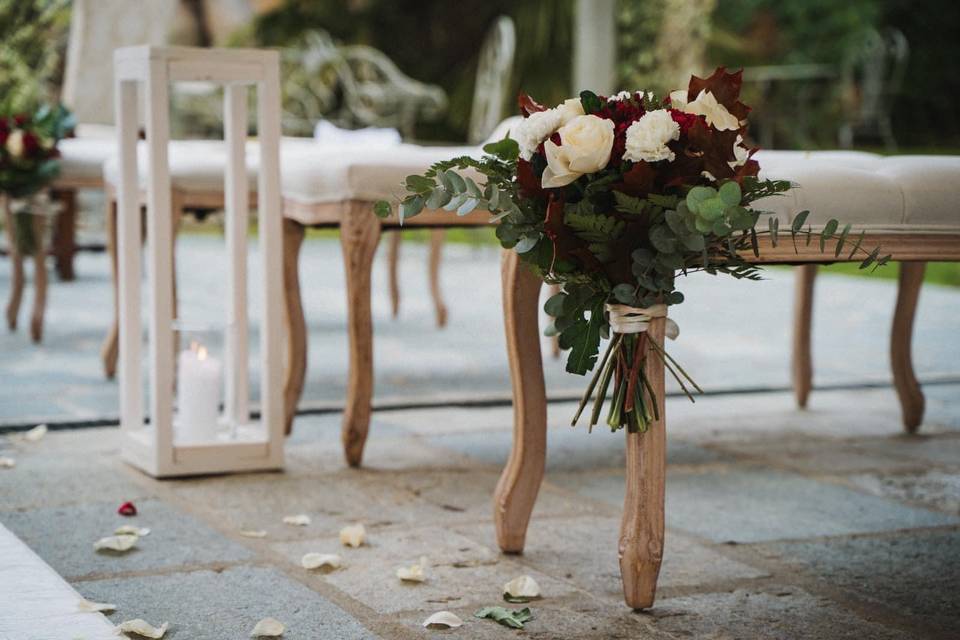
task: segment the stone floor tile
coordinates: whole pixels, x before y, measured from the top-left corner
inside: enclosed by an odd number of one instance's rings
[[[960,469],[960,437],[937,437],[921,433],[917,435],[909,435],[903,434],[888,438],[866,440],[859,444],[862,448],[888,456],[911,460],[920,466],[939,466],[954,469]]]
[[[955,529],[924,532],[908,532],[893,536],[867,536],[844,539],[782,543],[768,547],[788,560],[794,559],[804,571],[812,573],[829,585],[847,590],[861,597],[889,608],[899,616],[912,615],[921,623],[954,633],[960,625],[960,551],[960,531]]]
[[[282,622],[287,628],[282,637],[286,640],[316,640],[322,638],[371,640],[377,637],[343,609],[301,584],[270,568],[240,566],[218,572],[204,571],[80,582],[74,586],[88,600],[117,604],[118,610],[109,617],[115,623],[139,617],[157,625],[167,621],[171,624],[164,640],[236,640],[250,637],[250,631],[261,618],[272,617]]]
[[[667,526],[689,532],[716,542],[746,542],[874,532],[955,524],[960,524],[960,518],[898,503],[826,482],[762,468],[739,468],[735,469],[710,469],[702,472],[668,471],[665,508]],[[622,474],[612,473],[561,476],[559,483],[592,499],[606,501],[612,505],[622,505],[624,491]]]
[[[521,566],[495,550],[445,528],[429,527],[411,530],[388,529],[368,533],[368,544],[355,549],[341,546],[337,538],[274,544],[273,548],[299,567],[302,556],[307,552],[338,553],[343,559],[345,568],[317,576],[381,614],[388,614],[406,610],[430,611],[436,608],[475,606],[500,603],[502,584],[522,574],[531,574],[540,585],[545,596],[556,598],[576,593],[576,589],[568,583]],[[395,575],[396,568],[418,562],[424,556],[428,562],[427,582],[419,584],[401,582]]]
[[[132,518],[116,515],[117,504],[93,502],[83,505],[42,508],[19,512],[0,512],[0,520],[54,569],[68,579],[114,573],[166,569],[180,566],[238,562],[249,559],[252,555],[246,548],[227,539],[193,517],[156,500],[148,500],[137,503],[138,515]],[[121,554],[94,551],[93,544],[102,537],[112,535],[116,527],[127,524],[150,528],[152,533],[141,539],[134,550]]]
[[[786,586],[781,588],[769,587],[762,590],[739,589],[732,592],[714,593],[671,598],[659,601],[650,614],[658,630],[669,632],[679,638],[700,638],[722,640],[859,640],[863,638],[874,640],[903,640],[919,637],[904,629],[891,628],[880,623],[864,619],[834,603],[807,593],[796,587]]]
[[[528,529],[524,552],[519,561],[547,574],[565,578],[596,596],[607,598],[614,602],[622,602],[622,583],[617,553],[620,521],[617,517],[591,517],[587,518],[555,518],[533,519]],[[768,573],[734,560],[729,559],[681,534],[669,530],[665,537],[665,550],[658,585],[662,587],[696,586],[764,577]],[[461,527],[458,531],[487,545],[496,546],[495,535],[492,525],[480,527]]]
[[[954,515],[960,515],[960,473],[948,473],[936,470],[917,473],[866,474],[851,476],[848,480],[859,488],[872,494],[922,505]]]

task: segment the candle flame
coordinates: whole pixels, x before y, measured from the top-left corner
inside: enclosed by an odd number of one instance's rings
[[[207,359],[207,350],[203,345],[199,345],[197,349],[197,359],[202,361]]]

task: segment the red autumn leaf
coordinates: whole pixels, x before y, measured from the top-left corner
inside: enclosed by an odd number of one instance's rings
[[[639,197],[644,197],[653,190],[656,173],[650,165],[644,161],[639,161],[634,164],[629,171],[624,174],[622,182],[611,186],[613,190],[618,191],[630,196]]]
[[[127,501],[122,504],[118,509],[118,514],[124,516],[137,516],[137,509],[133,502]]]
[[[688,101],[695,100],[702,90],[708,91],[714,96],[718,103],[722,104],[727,110],[739,120],[745,120],[750,111],[748,106],[739,101],[739,97],[742,85],[742,69],[734,73],[727,73],[726,68],[721,66],[708,78],[691,77],[688,90]]]
[[[518,96],[518,101],[519,107],[523,116],[526,117],[533,113],[547,110],[547,108],[534,100],[528,95],[524,93],[520,93]]]
[[[521,195],[531,198],[537,197],[543,194],[540,177],[538,177],[531,163],[521,158],[517,162],[517,181],[520,187]]]
[[[688,133],[688,149],[692,152],[702,153],[703,168],[714,176],[717,180],[733,177],[734,173],[728,162],[735,160],[733,149],[738,134],[738,130],[722,131],[717,131],[699,119],[690,129]]]
[[[558,260],[575,259],[581,262],[585,269],[589,271],[596,271],[601,269],[601,264],[585,245],[583,241],[576,237],[564,222],[564,201],[562,196],[557,196],[555,192],[550,192],[544,223],[544,233],[552,242],[554,249],[554,263]]]

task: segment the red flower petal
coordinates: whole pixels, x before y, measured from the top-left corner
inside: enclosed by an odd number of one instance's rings
[[[121,505],[118,509],[118,514],[124,516],[137,516],[137,508],[132,502],[128,501]]]

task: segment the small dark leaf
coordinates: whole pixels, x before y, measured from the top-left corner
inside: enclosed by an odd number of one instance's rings
[[[837,242],[835,250],[835,258],[839,258],[841,252],[852,225],[850,224],[846,224],[841,233]]]
[[[382,200],[376,202],[374,206],[374,214],[379,218],[384,219],[389,217],[392,212],[392,208],[389,202]]]
[[[797,215],[793,220],[791,226],[792,231],[796,232],[800,231],[809,214],[809,210],[804,210],[797,214]]]

